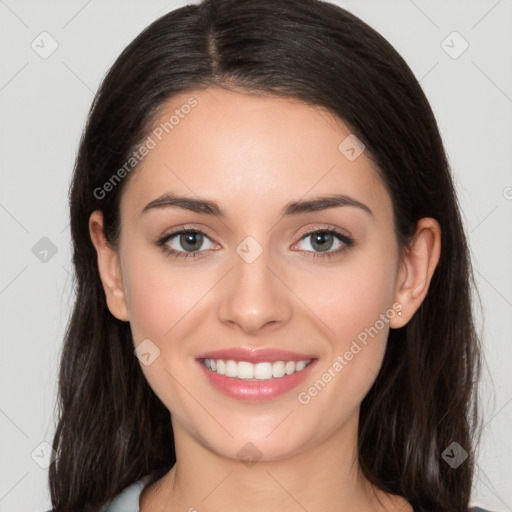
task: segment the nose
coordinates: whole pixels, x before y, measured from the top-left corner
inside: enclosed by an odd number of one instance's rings
[[[268,256],[268,251],[264,251],[253,261],[249,258],[245,258],[244,253],[235,253],[233,260],[234,267],[224,281],[221,291],[221,296],[218,302],[218,318],[223,323],[236,328],[247,334],[255,335],[260,332],[270,332],[282,327],[290,320],[292,313],[292,294],[285,284],[286,280],[285,272]]]

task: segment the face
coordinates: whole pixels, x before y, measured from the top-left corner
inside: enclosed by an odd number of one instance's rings
[[[322,109],[287,99],[256,97],[213,88],[180,94],[167,103],[147,145],[152,146],[127,183],[121,199],[121,234],[118,252],[125,306],[136,346],[144,342],[146,364],[140,365],[151,387],[172,414],[173,423],[213,452],[232,458],[248,440],[257,447],[263,459],[277,460],[321,443],[357,420],[360,404],[373,383],[380,368],[396,300],[395,293],[400,264],[391,199],[366,154],[350,150],[350,131],[345,125]],[[265,353],[258,361],[312,360],[304,370],[288,375],[252,381],[217,375],[214,386],[200,357],[212,351],[237,348],[285,350],[294,354]],[[223,216],[154,201],[166,194],[213,202],[223,211]],[[290,204],[335,195],[348,197],[348,204],[319,208],[290,208]],[[162,130],[161,125],[193,97],[198,104],[181,110],[172,129]],[[282,372],[280,365],[259,365],[263,376],[265,371]],[[257,366],[245,365],[243,369],[254,372]],[[195,232],[183,235],[183,228]]]

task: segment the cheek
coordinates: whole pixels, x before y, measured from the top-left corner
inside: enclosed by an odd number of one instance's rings
[[[389,309],[392,303],[396,276],[393,270],[395,266],[395,254],[392,249],[388,251],[371,251],[354,253],[336,268],[325,269],[315,274],[315,286],[311,286],[311,282],[307,282],[307,286],[302,286],[301,296],[305,297],[305,301],[318,316],[327,328],[326,333],[336,346],[336,350],[341,350],[361,333],[378,323],[377,327],[382,331],[382,326],[379,320]]]
[[[384,249],[380,246],[380,250],[360,252],[351,259],[347,259],[336,271],[330,271],[317,276],[316,287],[303,292],[308,294],[305,301],[321,320],[317,325],[328,326],[323,331],[330,341],[330,346],[319,372],[322,381],[312,393],[320,393],[324,384],[329,388],[316,403],[327,407],[334,400],[338,402],[337,396],[343,396],[344,407],[339,408],[339,414],[344,414],[358,406],[372,385],[380,369],[385,352],[389,330],[389,321],[396,313],[392,308],[395,279],[395,259],[397,255],[392,248]],[[314,381],[308,385],[316,385]]]
[[[173,268],[164,255],[155,254],[151,249],[135,249],[125,253],[123,278],[130,321],[130,325],[135,347],[144,342],[145,352],[149,352],[151,360],[146,366],[141,358],[141,369],[151,388],[169,410],[181,417],[187,403],[178,382],[183,380],[176,369],[181,367],[181,362],[187,359],[188,331],[190,319],[198,310],[198,289],[191,280],[190,274]],[[154,344],[148,344],[147,339]]]
[[[177,304],[176,295],[154,268],[148,265],[134,263],[129,273],[127,286],[128,290],[127,303],[130,321],[135,343],[141,338],[160,339],[165,332],[171,328],[172,314]]]
[[[156,250],[149,249],[131,253],[126,259],[125,289],[127,293],[127,305],[135,343],[141,339],[148,338],[156,340],[160,346],[173,338],[186,324],[185,318],[193,310],[199,309],[197,281],[190,274],[179,269],[179,267],[167,260],[164,254],[158,254]]]

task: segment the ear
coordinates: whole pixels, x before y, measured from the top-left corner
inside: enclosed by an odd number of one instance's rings
[[[98,269],[106,297],[106,301],[109,309],[112,315],[122,321],[128,321],[128,311],[124,289],[122,284],[120,263],[118,253],[106,240],[103,228],[103,216],[101,211],[97,210],[91,214],[89,221],[89,231],[92,242],[97,252]]]
[[[404,252],[396,282],[395,293],[395,299],[401,306],[401,316],[395,315],[390,321],[390,328],[399,328],[406,324],[420,306],[427,294],[432,276],[440,258],[441,244],[441,229],[439,224],[434,218],[422,218],[417,223],[416,230],[409,245]]]

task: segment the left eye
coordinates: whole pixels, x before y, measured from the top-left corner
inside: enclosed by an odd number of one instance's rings
[[[312,240],[309,244],[313,251],[324,252],[337,253],[342,251],[351,245],[352,243],[351,239],[345,235],[333,230],[317,230],[305,234],[301,239],[301,241],[306,240]],[[336,241],[338,242],[338,247],[331,251],[332,248]],[[311,249],[305,249],[309,252]]]

